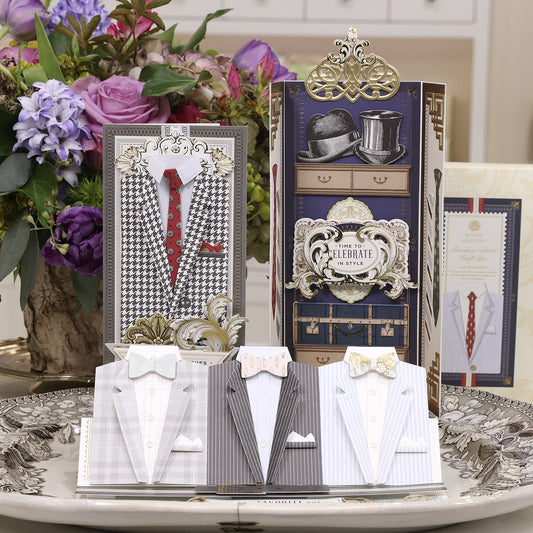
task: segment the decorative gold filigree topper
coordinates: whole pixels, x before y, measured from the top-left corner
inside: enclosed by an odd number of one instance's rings
[[[358,40],[356,28],[350,28],[345,40],[337,39],[334,44],[340,47],[338,55],[330,53],[309,71],[305,79],[305,87],[308,94],[314,99],[320,101],[336,101],[345,98],[352,104],[361,97],[367,100],[384,100],[392,97],[398,90],[400,86],[400,76],[396,68],[389,64],[381,57],[374,54],[366,55],[363,47],[371,44],[366,40]]]

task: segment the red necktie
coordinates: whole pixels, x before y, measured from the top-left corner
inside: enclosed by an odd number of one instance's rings
[[[172,283],[175,284],[179,265],[179,261],[182,253],[181,205],[180,190],[182,182],[177,173],[176,169],[168,169],[164,171],[164,177],[168,180],[170,189],[168,215],[167,227],[166,246],[167,253],[172,279]]]
[[[466,340],[468,358],[469,362],[470,360],[475,339],[475,306],[476,296],[474,292],[470,292],[468,296],[469,304],[467,319]]]

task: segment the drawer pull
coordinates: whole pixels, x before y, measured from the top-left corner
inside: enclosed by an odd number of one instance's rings
[[[327,176],[319,176],[321,175],[317,176],[318,181],[324,184],[329,182],[330,180],[331,182],[332,177],[331,175]]]
[[[374,182],[379,185],[383,185],[388,179],[388,177],[386,176],[374,176],[373,179]]]
[[[318,356],[317,355],[316,360],[319,365],[323,365],[327,364],[330,360],[330,357],[328,356]]]

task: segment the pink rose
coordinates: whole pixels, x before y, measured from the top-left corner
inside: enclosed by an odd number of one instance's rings
[[[101,81],[92,76],[76,80],[70,87],[76,93],[82,96],[85,106],[84,114],[88,121],[88,127],[92,134],[94,140],[83,139],[83,151],[96,150],[100,155],[102,151],[102,142],[103,124],[154,123],[166,123],[170,113],[170,106],[166,97],[142,97],[141,93],[143,89],[144,83],[125,76],[112,76],[105,81]]]

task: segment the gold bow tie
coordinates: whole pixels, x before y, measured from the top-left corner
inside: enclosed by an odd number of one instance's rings
[[[365,374],[370,371],[374,371],[392,379],[396,377],[396,366],[399,360],[396,354],[392,352],[379,356],[378,358],[372,359],[356,352],[351,352],[349,356],[350,373],[352,377],[357,377]]]

